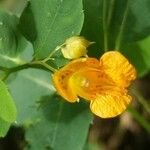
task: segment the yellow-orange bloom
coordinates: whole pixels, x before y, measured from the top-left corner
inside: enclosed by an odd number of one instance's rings
[[[53,81],[56,88],[58,92],[63,98],[72,103],[77,101],[80,99],[77,97],[82,97],[90,102],[90,108],[93,113],[100,117],[105,118],[115,117],[123,112],[131,101],[131,96],[128,95],[127,88],[130,84],[136,77],[136,70],[122,54],[118,52],[114,51],[107,52],[98,60],[94,58],[80,58],[72,61],[58,71],[53,74]]]

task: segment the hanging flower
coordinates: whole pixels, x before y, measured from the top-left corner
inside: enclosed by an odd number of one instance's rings
[[[85,56],[87,53],[87,47],[94,42],[90,42],[84,38],[79,36],[74,36],[66,40],[65,45],[61,50],[64,57],[68,59],[74,59],[78,58],[82,56]]]
[[[79,96],[90,102],[90,108],[93,113],[100,117],[105,118],[109,118],[114,117],[122,113],[126,109],[132,98],[128,93],[127,88],[136,77],[136,70],[122,54],[118,52],[114,51],[107,52],[98,60],[95,58],[80,58],[72,61],[68,64],[53,74],[53,81],[56,88],[59,94],[65,99],[69,102],[73,103],[74,102],[79,101]]]

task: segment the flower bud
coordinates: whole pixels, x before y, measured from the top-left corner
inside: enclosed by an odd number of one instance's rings
[[[94,42],[90,42],[84,38],[79,36],[74,36],[70,38],[65,41],[65,45],[64,48],[63,46],[61,50],[64,57],[68,59],[74,59],[82,57],[80,56],[85,56],[87,53],[87,47],[92,43]]]

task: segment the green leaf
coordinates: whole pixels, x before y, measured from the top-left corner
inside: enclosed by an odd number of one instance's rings
[[[60,97],[54,94],[53,96],[46,96],[42,97],[41,101],[41,105],[38,110],[37,121],[38,119],[37,123],[29,127],[26,132],[26,138],[29,145],[29,149],[33,150],[42,149],[64,150],[82,150],[84,146],[89,128],[90,122],[91,124],[92,117],[91,113],[88,111],[89,109],[87,104],[82,102],[73,104],[67,103],[69,102],[64,102]]]
[[[0,82],[0,118],[7,122],[14,122],[16,120],[16,116],[17,114],[15,105],[11,96],[10,95],[6,86],[1,80]]]
[[[26,138],[29,143],[32,149],[44,149],[46,145],[46,147],[56,147],[56,149],[60,149],[62,145],[67,150],[68,149],[74,148],[77,150],[82,148],[86,139],[88,131],[89,125],[92,120],[91,113],[88,112],[87,104],[82,102],[74,104],[66,103],[59,97],[55,94],[55,90],[50,81],[50,73],[39,69],[27,69],[21,71],[17,74],[17,78],[12,79],[13,75],[8,79],[9,87],[17,105],[18,113],[17,123],[26,127],[27,127],[26,132]]]
[[[101,8],[102,2],[101,0],[83,0],[84,11],[85,17],[83,26],[82,30],[81,35],[85,37],[90,41],[94,41],[95,43],[88,48],[89,50],[88,52],[90,56],[93,56],[98,57],[102,54],[104,49],[103,44],[103,35],[102,18],[100,16],[101,12]]]
[[[150,56],[149,44],[150,42],[150,37],[148,37],[141,41],[130,44],[128,44],[122,48],[121,52],[125,55],[136,68],[137,70],[138,76],[141,77],[147,74],[150,70],[150,60],[149,62]]]
[[[150,1],[148,0],[112,0],[108,1],[104,0],[93,0],[95,1],[88,0],[84,0],[85,16],[85,20],[83,28],[82,33],[83,36],[87,36],[90,40],[94,41],[98,44],[95,46],[97,49],[97,51],[101,50],[99,53],[103,52],[104,48],[106,50],[114,50],[115,48],[120,49],[121,46],[126,44],[127,43],[135,42],[144,38],[150,34]],[[91,53],[93,53],[92,50]],[[95,53],[97,56],[96,52]]]
[[[90,142],[92,141],[88,141],[85,145],[83,150],[100,150],[104,149],[102,144],[96,141],[92,142],[94,141]]]
[[[26,7],[22,14],[20,18],[19,24],[18,26],[20,30],[22,33],[26,38],[27,39],[33,43],[35,40],[37,35],[35,21],[34,22],[34,17],[32,11],[30,3],[26,6]]]
[[[23,70],[17,73],[17,76],[11,75],[8,79],[7,82],[10,90],[15,101],[18,113],[17,119],[17,123],[19,124],[23,124],[29,121],[30,123],[31,118],[35,115],[37,110],[36,103],[40,100],[41,96],[54,94],[55,90],[54,88],[51,84],[50,79],[50,73],[39,69],[25,69],[27,70]]]
[[[15,16],[2,11],[0,11],[0,57],[1,61],[0,62],[0,66],[7,67],[13,67],[19,65],[21,65],[32,59],[32,55],[33,51],[32,45],[20,34],[17,27],[19,19]]]
[[[7,133],[10,127],[11,123],[9,122],[7,122],[0,118],[0,137],[4,137]]]
[[[33,28],[36,33],[31,32],[33,33],[30,34],[37,35],[35,40],[34,42],[35,57],[39,59],[42,58],[46,57],[50,52],[51,51],[55,49],[55,47],[63,43],[66,39],[67,38],[73,35],[76,35],[80,33],[82,26],[84,17],[83,15],[82,4],[82,0],[42,0],[44,1],[38,0],[30,0],[30,7],[27,7],[27,8],[23,14],[23,18],[21,18],[21,24],[23,27],[21,28],[26,37],[29,39],[34,40],[30,37],[27,31],[28,30],[32,32]],[[26,17],[30,16],[30,18]],[[31,19],[30,21],[28,20]],[[22,28],[25,27],[24,29]]]
[[[133,42],[142,39],[150,34],[150,19],[149,21],[150,15],[150,1],[148,0],[142,0],[144,1],[138,0],[121,0],[123,1],[117,0],[111,0],[115,3],[113,5],[112,18],[110,22],[110,27],[109,36],[111,36],[111,41],[115,41],[113,42],[112,43],[112,47],[110,48],[114,48],[114,45],[119,46],[118,44],[123,45],[127,43]]]

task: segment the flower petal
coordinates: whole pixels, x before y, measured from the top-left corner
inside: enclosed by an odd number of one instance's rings
[[[85,68],[81,69],[72,75],[70,79],[70,86],[73,87],[77,94],[79,96],[87,100],[94,100],[96,97],[98,92],[99,93],[104,92],[104,87],[106,87],[111,86],[115,84],[105,73],[104,71],[99,68],[100,69],[96,69],[88,67],[83,67]]]
[[[78,99],[77,95],[74,91],[74,89],[70,86],[68,84],[68,80],[72,74],[73,73],[68,71],[70,70],[60,70],[56,72],[52,75],[52,77],[54,84],[54,85],[57,90],[57,91],[59,94],[60,95],[70,102],[76,102]]]
[[[100,59],[100,65],[106,73],[108,75],[115,81],[118,86],[124,87],[128,87],[130,84],[130,82],[136,78],[136,71],[135,69],[129,62],[121,53],[114,51],[108,51],[110,52],[106,52]]]
[[[74,102],[78,101],[77,92],[72,85],[70,81],[71,76],[76,72],[77,72],[81,69],[87,67],[95,68],[99,68],[99,61],[97,59],[93,58],[82,58],[72,61],[67,65],[54,73],[53,76],[52,76],[55,87],[60,95],[64,98],[70,102]]]
[[[91,101],[90,106],[91,111],[96,115],[102,118],[111,118],[116,116],[120,114],[125,111],[128,105],[131,101],[131,96],[130,96],[126,94],[126,90],[119,91],[119,90],[117,91],[113,90],[110,94],[106,93],[108,94],[101,94],[97,95],[97,98],[95,100]]]

